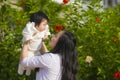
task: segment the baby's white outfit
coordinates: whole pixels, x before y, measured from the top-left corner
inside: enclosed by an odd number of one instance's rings
[[[47,25],[44,31],[41,32],[36,29],[35,27],[35,23],[33,22],[29,22],[25,25],[27,26],[23,29],[22,33],[23,37],[22,41],[23,43],[28,40],[29,40],[33,41],[29,44],[28,49],[28,57],[36,56],[40,56],[41,55],[39,51],[42,45],[41,46],[42,41],[42,37],[43,39],[45,35],[50,35],[49,28],[49,26]],[[32,68],[27,68],[23,67],[19,62],[18,70],[18,74],[22,75],[24,72],[25,69],[26,71],[26,75],[30,75],[32,69],[35,69],[31,67]]]

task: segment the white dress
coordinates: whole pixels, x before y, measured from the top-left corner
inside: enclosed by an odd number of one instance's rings
[[[23,36],[22,42],[24,43],[26,41],[31,39],[31,41],[32,41],[28,47],[28,54],[29,52],[28,56],[30,57],[35,56],[40,56],[41,55],[39,51],[41,47],[42,39],[45,35],[50,35],[49,29],[48,25],[47,25],[45,30],[41,32],[36,29],[35,27],[35,23],[33,22],[28,22],[26,25],[26,26],[23,30],[22,32]],[[25,69],[26,71],[26,75],[30,75],[31,71],[33,68],[32,67],[30,68],[23,67],[20,63],[18,69],[18,74],[22,75]]]
[[[61,80],[62,65],[61,56],[59,54],[47,53],[45,54],[44,54],[40,56],[28,57],[22,60],[21,62],[22,66],[27,67],[37,67],[41,69],[36,73],[36,80]]]

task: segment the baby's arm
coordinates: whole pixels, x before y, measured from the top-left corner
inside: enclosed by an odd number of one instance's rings
[[[25,43],[31,44],[30,43],[32,42],[32,38],[30,39],[25,41]],[[35,36],[37,34],[35,33],[31,36]]]
[[[25,27],[22,32],[23,38],[24,36],[25,41],[32,39],[32,35],[30,34],[32,34],[29,28],[30,27]]]
[[[50,33],[49,26],[47,24],[45,31],[47,33],[45,33],[47,36],[51,34]]]
[[[50,35],[49,26],[47,25],[45,30],[45,34],[43,38],[43,42],[44,41],[48,38],[48,35]]]
[[[22,42],[26,41],[30,42],[33,38],[34,33],[33,35],[34,27],[35,24],[32,22],[33,23],[29,22],[25,25],[27,26],[23,29],[22,33],[24,41]]]

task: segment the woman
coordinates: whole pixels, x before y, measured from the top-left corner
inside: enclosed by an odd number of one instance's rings
[[[27,52],[28,44],[24,44],[24,46],[22,50],[21,60],[21,64],[26,67],[33,67],[40,68],[40,69],[36,74],[36,80],[77,80],[76,76],[78,71],[77,55],[76,46],[76,41],[75,37],[71,32],[67,31],[62,31],[57,34],[52,36],[50,43],[49,41],[49,46],[53,49],[48,53],[46,52],[46,53],[40,56],[28,57],[27,58],[28,54]],[[42,51],[43,52],[48,51],[47,50],[44,45]]]

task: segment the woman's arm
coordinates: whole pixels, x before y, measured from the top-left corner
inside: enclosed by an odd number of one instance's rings
[[[23,45],[21,54],[20,59],[21,60],[27,57],[28,57],[28,51],[27,53],[28,49],[29,42],[25,42]]]
[[[35,68],[35,67],[43,68],[48,66],[51,65],[51,62],[52,62],[52,57],[51,57],[51,54],[47,53],[43,55],[40,56],[33,56],[33,57],[29,57],[28,54],[27,50],[28,50],[28,44],[24,44],[23,48],[22,48],[22,53],[21,53],[21,63],[24,67],[34,67]],[[45,48],[45,45],[43,45],[43,49],[44,49],[44,51],[47,51],[47,48]],[[43,43],[44,44],[44,43]]]
[[[40,53],[43,54],[47,52],[49,52],[44,42],[42,42],[42,46],[40,50]]]
[[[21,60],[27,57],[28,57],[28,51],[27,53],[29,42],[25,42],[27,43],[24,43],[22,50],[21,57],[20,58]],[[42,46],[40,50],[40,53],[43,54],[47,52],[49,52],[44,42],[42,42]]]

